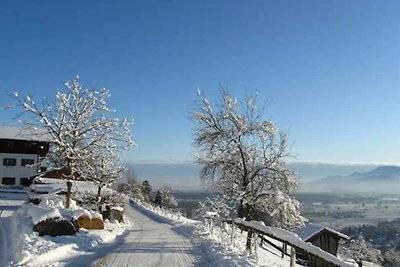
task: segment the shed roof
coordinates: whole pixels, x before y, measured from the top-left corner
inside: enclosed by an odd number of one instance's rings
[[[40,128],[42,129],[11,127],[7,127],[4,126],[0,127],[0,139],[22,140],[33,141],[50,142],[51,140],[51,136],[47,133],[46,129]]]
[[[296,234],[304,241],[308,241],[309,240],[316,235],[323,231],[326,231],[334,235],[336,235],[340,238],[344,239],[348,239],[350,238],[346,235],[330,228],[315,224],[311,223],[307,223],[304,227],[300,228],[297,229],[293,231]]]

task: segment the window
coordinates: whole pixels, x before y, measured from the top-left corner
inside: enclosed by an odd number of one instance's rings
[[[25,186],[30,186],[32,182],[32,180],[28,178],[24,177],[25,178],[21,178],[20,181],[20,185],[24,186],[27,187]]]
[[[21,166],[32,165],[34,164],[34,160],[32,159],[22,159],[21,162]]]
[[[15,185],[15,178],[13,177],[3,177],[2,180],[2,184],[5,185]]]
[[[16,166],[16,159],[10,158],[4,158],[3,161],[3,165],[6,166]]]

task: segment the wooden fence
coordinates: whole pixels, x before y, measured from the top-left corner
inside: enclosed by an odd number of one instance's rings
[[[235,226],[244,231],[252,231],[254,238],[249,242],[252,242],[252,247],[256,248],[258,246],[257,242],[260,237],[260,246],[264,242],[273,248],[276,249],[282,253],[282,258],[285,255],[290,256],[290,267],[295,266],[296,256],[296,250],[302,251],[308,255],[308,266],[315,267],[352,267],[354,266],[343,261],[331,254],[319,248],[308,242],[305,242],[292,232],[275,227],[264,226],[262,223],[255,221],[245,221],[242,219],[238,218],[233,220],[223,220],[218,222],[232,224],[231,242],[233,247],[235,246],[235,237],[234,233],[235,231]],[[213,225],[217,220],[218,221],[216,217],[208,216],[205,223],[211,226],[211,232]],[[265,238],[266,236],[283,244],[282,248]],[[287,252],[287,246],[290,246],[290,253]],[[257,253],[257,249],[255,249],[255,253]]]

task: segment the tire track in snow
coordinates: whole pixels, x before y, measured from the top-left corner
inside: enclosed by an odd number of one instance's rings
[[[156,217],[141,211],[136,208],[128,206],[125,211],[126,216],[130,217],[130,221],[134,222],[134,227],[131,233],[127,235],[122,245],[112,251],[103,258],[95,262],[92,266],[96,267],[133,266],[141,267],[176,266],[193,266],[195,261],[194,255],[194,248],[191,242],[186,238],[173,231],[172,226],[164,221]]]

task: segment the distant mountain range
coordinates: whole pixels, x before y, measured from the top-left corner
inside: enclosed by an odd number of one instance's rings
[[[381,166],[367,172],[355,172],[347,176],[329,176],[310,182],[302,184],[300,190],[304,192],[337,192],[360,193],[400,193],[400,167],[396,166]]]

